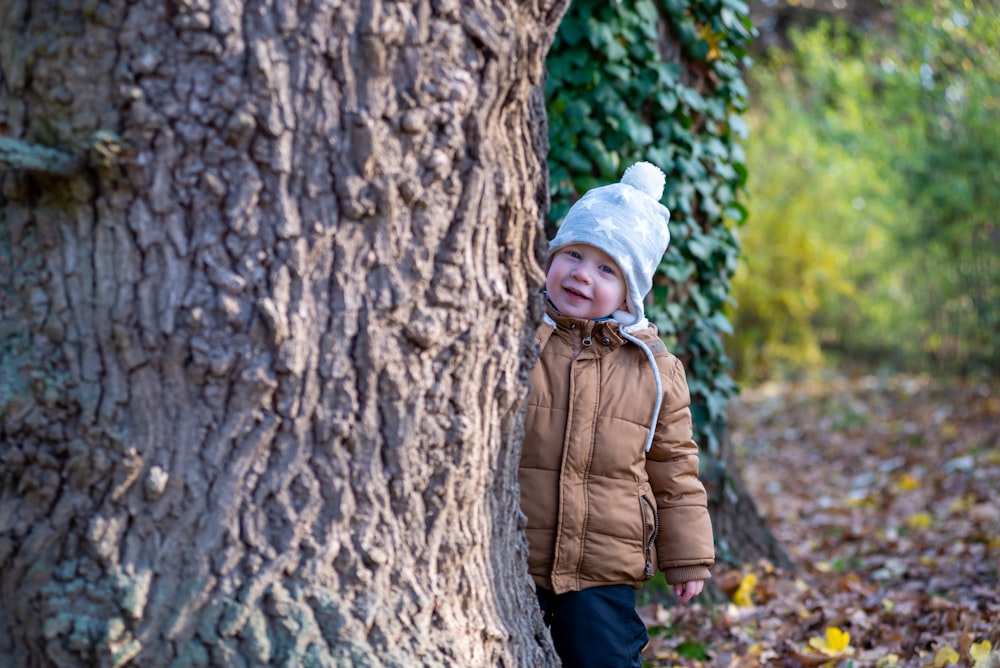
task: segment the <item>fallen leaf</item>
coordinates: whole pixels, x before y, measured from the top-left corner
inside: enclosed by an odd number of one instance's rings
[[[830,657],[840,657],[844,655],[852,654],[854,650],[850,646],[850,636],[849,632],[844,631],[837,627],[827,627],[825,637],[814,637],[809,640],[809,646],[817,650]]]
[[[970,646],[969,655],[974,663],[973,668],[987,668],[991,665],[992,645],[989,640],[985,640],[979,643],[974,643]]]
[[[920,488],[921,482],[919,478],[909,473],[905,473],[898,479],[897,486],[904,491],[913,491]]]
[[[960,655],[955,650],[950,647],[942,647],[936,651],[934,659],[934,668],[940,668],[943,666],[956,663],[960,660]]]
[[[738,606],[743,607],[748,607],[753,605],[753,593],[757,583],[757,576],[752,573],[747,573],[742,579],[732,598],[733,602]]]
[[[921,530],[930,528],[933,522],[932,516],[926,512],[917,512],[912,514],[911,514],[907,520],[907,526],[912,529],[921,529]]]

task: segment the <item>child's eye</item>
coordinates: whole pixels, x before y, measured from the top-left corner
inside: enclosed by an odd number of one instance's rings
[[[581,257],[580,253],[576,251],[568,251],[568,255],[573,258],[576,259],[580,259]]]
[[[606,273],[611,274],[613,275],[615,272],[613,268],[607,265],[602,265],[600,268],[602,272]]]

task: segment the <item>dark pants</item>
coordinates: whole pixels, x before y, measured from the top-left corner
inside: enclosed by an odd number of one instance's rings
[[[546,625],[549,626],[556,650],[566,668],[641,668],[641,651],[648,641],[647,629],[635,609],[635,591],[630,585],[608,585],[557,595],[553,592],[542,588],[535,588]]]

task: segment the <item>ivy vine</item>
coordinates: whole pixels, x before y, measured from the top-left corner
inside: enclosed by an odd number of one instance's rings
[[[721,336],[732,331],[725,311],[730,303],[731,279],[740,256],[737,228],[745,221],[747,210],[740,200],[745,190],[746,170],[742,144],[748,133],[743,117],[749,97],[743,74],[750,61],[747,52],[753,33],[747,3],[740,0],[574,0],[561,24],[547,61],[546,103],[549,122],[551,193],[550,228],[562,219],[571,204],[589,188],[617,181],[625,167],[638,160],[647,160],[661,167],[667,175],[664,202],[671,211],[671,244],[660,265],[646,312],[665,340],[686,364],[698,441],[716,461],[725,427],[727,402],[737,392]]]

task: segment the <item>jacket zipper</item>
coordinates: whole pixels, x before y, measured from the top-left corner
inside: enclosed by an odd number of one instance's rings
[[[645,495],[641,495],[640,509],[643,519],[643,527],[645,542],[644,548],[645,552],[645,578],[651,578],[655,573],[655,568],[652,562],[651,554],[653,545],[658,534],[659,527],[658,516],[654,505]],[[654,527],[651,534],[647,534],[645,518],[645,511],[642,505],[643,503],[650,508],[652,514]]]

